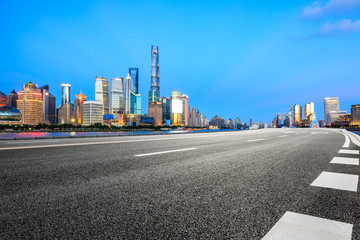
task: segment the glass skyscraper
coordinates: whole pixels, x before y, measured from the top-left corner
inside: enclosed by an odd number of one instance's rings
[[[138,92],[139,90],[138,86],[139,70],[138,68],[129,68],[129,73],[131,78],[132,78],[134,86],[133,84],[133,92],[136,94],[140,93]]]
[[[152,45],[151,54],[151,85],[149,93],[149,103],[158,102],[160,102],[160,90],[159,71],[159,57],[158,46]]]
[[[70,103],[71,101],[70,96],[71,98],[71,85],[69,84],[64,84],[60,85],[62,86],[62,104],[60,105],[65,105],[66,103]]]
[[[172,93],[171,100],[171,125],[183,125],[183,121],[182,117],[183,113],[183,104],[182,93],[177,91],[173,91]]]
[[[125,113],[131,113],[131,91],[133,91],[133,81],[129,73],[128,75],[125,79],[124,84],[124,90],[125,108]]]
[[[112,78],[111,81],[111,101],[110,99],[111,107],[111,112],[109,113],[113,114],[115,119],[117,119],[117,116],[120,114],[124,113],[125,103],[124,95],[123,82],[123,78],[119,77],[120,78]]]
[[[95,82],[95,101],[100,103],[103,104],[103,114],[109,114],[109,87],[108,80],[102,77],[96,77]]]
[[[338,97],[326,97],[328,98],[324,98],[324,116],[325,124],[326,126],[331,125],[331,122],[329,122],[329,112],[332,111],[339,111],[340,107],[339,106],[339,101]]]

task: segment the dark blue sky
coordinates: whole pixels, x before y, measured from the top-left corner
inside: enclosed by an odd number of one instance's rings
[[[7,94],[13,89],[20,91],[22,84],[31,81],[39,85],[49,84],[51,92],[56,96],[59,105],[61,94],[61,83],[72,84],[72,100],[81,90],[93,101],[95,76],[103,76],[109,80],[113,77],[126,77],[129,67],[140,67],[139,89],[143,96],[143,113],[147,113],[147,95],[150,85],[150,50],[152,44],[159,46],[160,64],[160,90],[162,96],[169,96],[174,89],[189,95],[189,104],[196,107],[209,118],[217,114],[227,118],[240,117],[243,122],[251,118],[256,121],[270,122],[276,113],[286,112],[294,104],[303,105],[313,100],[319,119],[323,119],[323,97],[339,96],[341,110],[349,111],[351,104],[360,104],[360,0],[297,1],[132,1],[1,1],[0,29],[1,33],[0,46],[1,59],[0,63],[1,91]]]

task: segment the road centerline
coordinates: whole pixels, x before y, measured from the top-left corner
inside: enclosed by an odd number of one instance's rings
[[[139,157],[144,156],[155,155],[169,153],[175,152],[188,151],[198,149],[196,148],[187,148],[183,149],[180,149],[172,150],[157,152],[150,153],[140,154],[135,155],[133,156]]]

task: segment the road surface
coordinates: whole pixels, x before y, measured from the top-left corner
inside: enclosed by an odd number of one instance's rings
[[[67,139],[0,141],[0,239],[360,239],[360,200],[358,190],[359,160],[359,139],[347,132],[329,129],[265,129],[246,131],[170,135]]]

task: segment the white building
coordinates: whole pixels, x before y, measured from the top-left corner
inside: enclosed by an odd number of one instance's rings
[[[92,125],[98,123],[102,123],[103,121],[103,104],[96,101],[87,101],[83,103],[83,125]]]

